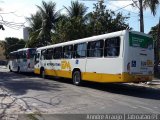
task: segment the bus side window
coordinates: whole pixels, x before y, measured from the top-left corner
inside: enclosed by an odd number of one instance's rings
[[[88,47],[87,45],[88,52],[87,53],[87,57],[102,57],[103,56],[103,52],[104,40],[100,40],[96,41],[88,42]]]
[[[26,59],[27,57],[27,51],[23,51],[23,58]]]
[[[86,52],[87,54],[87,43],[82,43],[74,45],[74,58],[83,58],[87,56]]]
[[[53,56],[53,49],[51,48],[49,49],[47,49],[46,59],[49,60],[51,60]]]
[[[19,53],[18,51],[17,58],[19,59],[23,58],[22,51],[20,51]]]
[[[105,40],[105,43],[104,54],[106,57],[110,57],[111,55],[111,57],[115,57],[119,56],[120,50],[120,37],[116,37],[114,38],[110,38]]]
[[[54,49],[54,59],[61,59],[62,57],[62,47],[58,47]]]
[[[29,49],[29,52],[28,55],[29,53],[28,57],[30,58],[34,58],[34,57],[36,54],[36,49]]]
[[[63,49],[63,58],[67,59],[71,59],[73,56],[73,45],[67,45],[69,46],[64,46]]]

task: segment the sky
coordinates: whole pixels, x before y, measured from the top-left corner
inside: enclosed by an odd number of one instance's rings
[[[7,22],[19,24],[19,25],[24,24],[25,27],[29,26],[25,18],[30,17],[31,14],[35,14],[37,10],[38,10],[36,5],[41,6],[42,2],[41,0],[0,0],[0,24],[2,20]],[[128,23],[130,27],[132,27],[134,31],[139,31],[139,17],[138,10],[137,8],[130,5],[128,5],[132,3],[131,0],[104,0],[104,4],[105,4],[107,9],[110,9],[116,12],[116,13],[120,12],[124,14],[122,15],[128,15],[130,12],[130,19],[125,23]],[[145,29],[144,27],[145,33],[148,33],[150,31],[151,27],[155,26],[158,23],[160,15],[160,7],[158,7],[156,16],[153,16],[148,8],[144,12],[144,21]],[[23,38],[23,27],[18,28],[18,31],[16,26],[16,30],[13,26],[6,27],[8,26],[4,26],[5,28],[5,30],[4,31],[0,30],[0,40],[4,40],[7,37],[12,37]],[[66,14],[65,13],[64,6],[68,7],[71,3],[71,0],[44,0],[45,1],[52,1],[56,3],[56,9],[57,11],[61,9],[62,9],[62,13]],[[98,0],[79,0],[79,2],[83,3],[87,8],[88,6],[88,12],[94,11],[93,10],[93,4],[98,2],[96,1]],[[126,7],[122,9],[119,9],[123,7]]]

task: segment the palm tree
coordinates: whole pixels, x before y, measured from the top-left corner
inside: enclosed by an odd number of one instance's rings
[[[52,28],[54,31],[55,27],[55,23],[56,23],[58,19],[58,14],[60,13],[55,11],[56,3],[51,1],[47,3],[44,1],[42,1],[42,8],[41,6],[37,6],[41,14],[42,20],[41,30],[39,34],[39,40],[40,38],[42,43],[43,42],[42,46],[43,45],[46,45],[51,44],[51,32]]]
[[[71,6],[68,7],[68,8],[64,6],[67,11],[68,16],[72,18],[73,17],[84,17],[86,13],[88,8],[85,6],[83,5],[85,4],[80,3],[77,1],[71,1]]]
[[[29,23],[30,27],[29,28],[29,39],[26,45],[26,47],[38,47],[39,45],[39,41],[38,37],[40,32],[42,29],[41,27],[42,23],[41,13],[39,12],[40,11],[36,12],[36,14],[31,14],[31,17],[30,18],[26,18]]]
[[[138,8],[140,11],[140,32],[144,32],[144,20],[143,13],[143,9],[150,8],[151,12],[154,16],[156,15],[156,11],[158,6],[160,3],[160,1],[158,0],[138,0],[138,4],[137,1],[132,0]]]
[[[64,6],[64,7],[67,11],[68,21],[67,21],[68,23],[66,24],[70,25],[67,27],[71,28],[67,30],[73,30],[67,33],[69,33],[69,37],[70,41],[72,39],[78,39],[84,37],[86,37],[85,26],[86,18],[85,16],[87,11],[87,7],[83,4],[78,2],[79,1],[72,1],[71,4],[71,6],[67,7]]]

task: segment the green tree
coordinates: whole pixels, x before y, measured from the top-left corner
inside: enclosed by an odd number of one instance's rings
[[[37,6],[41,14],[42,20],[41,30],[38,37],[40,41],[41,45],[42,46],[51,44],[52,40],[51,42],[51,30],[54,30],[55,28],[55,24],[57,21],[58,20],[59,12],[55,12],[56,3],[52,2],[53,1],[49,1],[47,4],[45,1],[42,1],[42,6]]]
[[[77,17],[81,17],[81,18],[85,16],[86,13],[88,8],[83,4],[78,2],[79,1],[71,1],[71,6],[68,7],[64,6],[67,11],[67,15],[71,18]]]
[[[31,14],[31,17],[30,18],[26,18],[29,23],[29,27],[30,25],[29,30],[29,39],[26,44],[26,47],[37,47],[41,46],[40,39],[38,37],[40,33],[40,31],[43,29],[41,28],[42,22],[41,14],[38,10],[38,12],[35,13],[37,14]]]
[[[56,25],[55,34],[54,32],[52,36],[53,42],[54,43],[61,42],[77,39],[82,38],[87,36],[85,31],[86,26],[85,21],[86,20],[85,17],[87,11],[87,7],[83,4],[78,2],[79,1],[72,1],[71,4],[71,6],[67,7],[65,5],[64,9],[65,8],[67,12],[67,16],[61,16],[61,17]]]
[[[76,39],[78,39],[91,36],[94,35],[102,34],[116,31],[126,29],[130,29],[128,24],[126,24],[126,21],[130,18],[125,16],[124,16],[120,13],[116,14],[112,11],[110,10],[106,10],[106,7],[101,3],[94,4],[94,11],[87,14],[86,15],[87,9],[87,7],[77,1],[73,1],[75,2],[71,2],[71,6],[65,8],[67,11],[67,16],[64,16],[57,22],[55,31],[52,35],[53,44],[54,43],[56,43],[68,41]]]
[[[72,0],[71,5],[72,6],[66,7],[65,8],[67,12],[68,20],[67,22],[68,26],[67,24],[68,29],[68,33],[67,33],[69,36],[68,40],[69,38],[69,40],[78,39],[85,37],[86,37],[86,30],[85,28],[86,24],[85,26],[86,18],[86,13],[88,8],[83,4],[78,2],[79,1],[73,1]]]
[[[155,61],[155,66],[154,67],[155,73],[158,73],[159,75],[159,71],[158,67],[160,60],[160,20],[159,18],[159,22],[156,26],[152,27],[149,33],[152,37],[154,41],[154,49],[155,55],[154,53],[155,57],[154,55]]]
[[[72,25],[70,23],[67,16],[63,15],[60,16],[62,17],[60,17],[58,22],[57,22],[55,26],[56,26],[55,29],[54,33],[52,33],[52,42],[53,44],[58,43],[64,42],[69,40],[70,36],[69,38],[70,33],[69,32],[71,31],[69,27],[70,26]]]
[[[114,11],[108,10],[107,11],[105,4],[104,6],[103,2],[98,2],[100,3],[94,4],[94,11],[88,14],[88,26],[87,26],[89,30],[88,31],[90,35],[95,35],[107,33],[121,30],[126,29],[131,29],[127,23],[126,25],[126,21],[130,18],[128,16],[124,16],[120,13],[117,13],[117,15]]]
[[[5,38],[5,41],[2,41],[1,44],[0,44],[5,51],[4,55],[5,55],[7,59],[9,57],[9,53],[13,51],[15,51],[19,49],[24,48],[26,43],[24,40],[16,38],[14,38],[8,37],[10,38]]]
[[[156,25],[152,27],[151,28],[151,29],[148,34],[150,34],[155,42],[157,40],[158,32],[158,28],[159,24]]]
[[[29,33],[29,39],[26,45],[26,47],[39,47],[51,44],[52,43],[51,36],[52,33],[55,29],[55,24],[58,20],[59,14],[59,12],[55,12],[55,8],[56,4],[54,2],[50,1],[46,3],[45,1],[42,1],[42,6],[37,6],[38,8],[38,12],[37,10],[36,14],[32,14],[30,18],[27,18],[28,21],[30,26]]]

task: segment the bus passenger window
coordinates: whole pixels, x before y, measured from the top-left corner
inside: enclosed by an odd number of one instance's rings
[[[103,55],[103,50],[104,40],[100,40],[96,41],[88,42],[88,52],[87,56],[90,57],[102,57]]]
[[[70,46],[64,46],[63,49],[63,58],[70,59],[72,58],[73,54],[73,45],[68,45]]]
[[[51,60],[53,56],[53,49],[51,48],[47,50],[46,58],[47,60]]]
[[[54,49],[54,59],[61,59],[62,57],[62,47],[58,47]]]
[[[107,57],[111,57],[109,56],[114,57],[119,56],[120,50],[120,37],[116,37],[114,38],[110,38],[105,40],[105,42],[104,55]]]
[[[74,57],[77,58],[81,58],[86,57],[87,45],[87,43],[82,43],[74,45]]]

